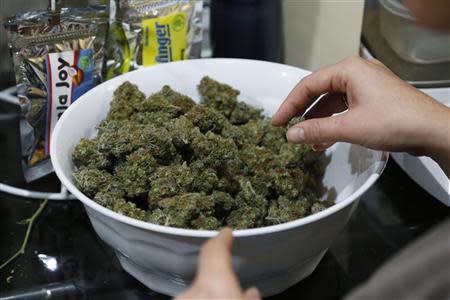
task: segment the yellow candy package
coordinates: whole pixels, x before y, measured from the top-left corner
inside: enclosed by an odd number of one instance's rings
[[[201,20],[202,16],[203,2],[196,0],[160,1],[150,0],[110,0],[110,12],[109,29],[107,45],[107,79],[144,66],[149,66],[162,63],[200,57],[202,38]]]

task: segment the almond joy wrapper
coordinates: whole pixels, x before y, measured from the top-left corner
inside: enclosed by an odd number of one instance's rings
[[[46,175],[54,170],[49,159],[51,134],[58,120],[67,108],[83,94],[102,81],[102,71],[105,49],[105,39],[107,28],[107,18],[105,6],[93,6],[82,8],[67,8],[19,13],[9,18],[5,25],[13,58],[18,91],[18,95],[22,116],[20,127],[24,177],[29,182]]]

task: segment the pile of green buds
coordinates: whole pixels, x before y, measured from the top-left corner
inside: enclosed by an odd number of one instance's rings
[[[287,143],[286,132],[289,126],[298,122],[298,117],[291,120],[286,128],[271,126],[271,119],[263,116],[262,111],[238,100],[239,92],[228,85],[220,83],[205,76],[197,87],[201,97],[200,104],[166,86],[148,98],[133,84],[125,81],[115,92],[107,116],[98,126],[98,136],[92,139],[82,139],[74,149],[73,159],[76,169],[73,175],[78,188],[87,196],[102,205],[123,215],[161,225],[184,228],[214,230],[226,225],[236,229],[252,228],[288,222],[322,210],[331,205],[331,202],[318,200],[324,191],[321,180],[327,162],[325,156],[312,150],[309,146]]]

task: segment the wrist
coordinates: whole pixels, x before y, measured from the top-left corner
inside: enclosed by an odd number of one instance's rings
[[[444,171],[450,179],[450,109],[444,106],[439,104],[439,113],[434,114],[432,120],[429,120],[429,125],[428,134],[424,138],[425,146],[424,153],[436,161]]]

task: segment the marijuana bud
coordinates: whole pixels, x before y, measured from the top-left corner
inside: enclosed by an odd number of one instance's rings
[[[82,138],[75,148],[72,155],[72,159],[76,167],[85,167],[97,169],[108,169],[112,167],[112,162],[106,153],[100,152],[99,142],[98,138],[90,139],[92,140]]]
[[[166,85],[161,89],[160,94],[164,96],[167,100],[167,101],[173,105],[178,106],[183,112],[184,113],[188,112],[190,109],[196,105],[195,101],[193,100],[189,97],[172,90],[169,86]]]
[[[258,109],[253,107],[249,105],[244,102],[237,102],[237,103],[232,112],[229,119],[232,124],[237,125],[241,125],[246,123],[251,120],[255,121],[261,118],[262,109]]]
[[[263,216],[258,208],[255,208],[247,206],[244,206],[232,211],[226,220],[226,224],[234,229],[243,229],[259,227],[263,225]]]
[[[150,176],[159,166],[156,160],[148,149],[140,148],[130,154],[129,154],[125,160],[117,164],[115,168],[114,174],[117,180],[122,183],[122,185],[128,197],[138,197],[147,194],[149,189],[149,180]]]
[[[112,175],[103,170],[82,167],[75,171],[73,175],[75,182],[76,186],[84,193],[89,197],[93,197],[96,193],[106,186],[112,179]]]
[[[305,120],[304,117],[300,116],[296,116],[289,120],[289,121],[286,127],[288,129],[289,129],[295,125]]]
[[[191,226],[193,229],[212,230],[216,230],[220,228],[221,227],[221,223],[218,219],[213,216],[205,216],[201,213],[197,218],[191,221]]]
[[[309,214],[310,209],[311,205],[309,201],[303,199],[299,200],[291,200],[284,196],[280,196],[277,200],[272,201],[268,210],[268,213],[265,219],[265,223],[268,225],[274,225],[283,223],[295,220],[305,216]]]
[[[142,106],[143,101],[145,100],[145,96],[142,92],[138,90],[137,86],[126,81],[117,88],[113,95],[113,99],[110,104],[110,109],[106,118],[108,120],[123,120],[127,119]]]
[[[221,113],[228,118],[233,111],[237,103],[237,97],[240,92],[225,84],[222,84],[206,76],[203,78],[198,86],[198,89],[202,98],[202,102],[205,106],[216,110]]]
[[[277,154],[282,146],[286,144],[286,129],[281,127],[275,127],[271,125],[271,118],[264,119],[266,120],[262,120],[257,124],[260,126],[260,130],[263,132],[263,136],[261,140],[261,145],[269,149],[274,153]]]
[[[194,179],[191,169],[185,164],[181,165],[176,165],[162,166],[155,170],[155,171],[150,177],[150,189],[148,193],[148,198],[150,207],[157,207],[159,203],[162,199],[187,193],[191,189],[191,185]]]
[[[200,215],[209,216],[213,215],[214,204],[213,199],[209,196],[199,193],[184,193],[186,194],[179,195],[161,200],[158,204],[160,210],[157,210],[149,216],[149,220],[161,225],[185,228],[190,226],[191,220],[197,219]]]
[[[186,114],[186,116],[195,126],[199,128],[202,133],[207,133],[205,132],[211,131],[215,133],[220,133],[226,121],[225,117],[212,109],[207,107],[199,106],[195,106],[189,110]]]

